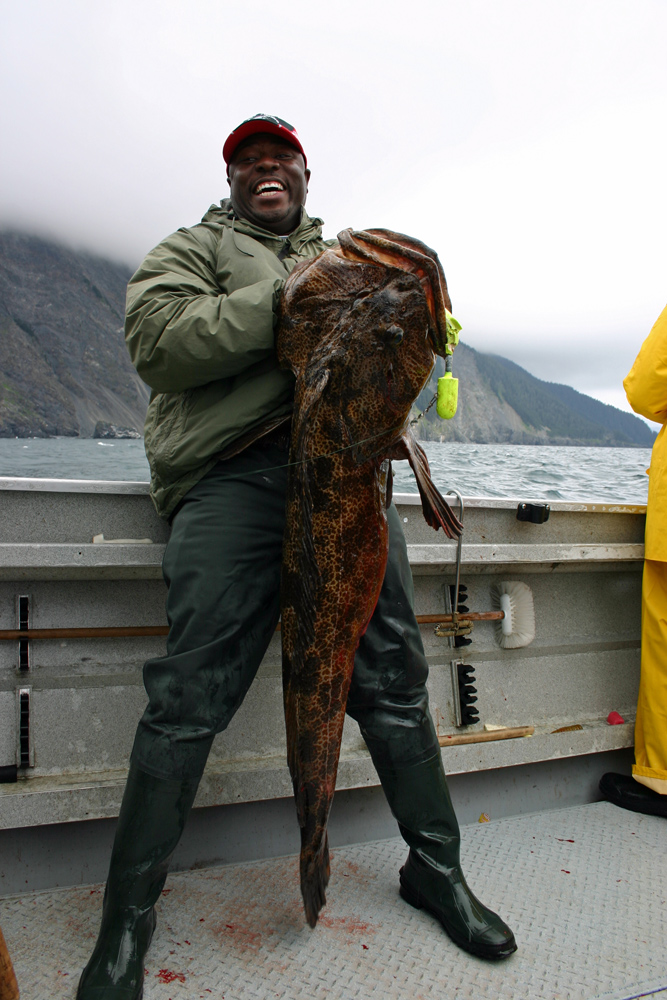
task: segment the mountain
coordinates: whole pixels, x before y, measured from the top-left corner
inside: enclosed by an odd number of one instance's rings
[[[65,248],[53,242],[14,231],[0,232],[0,437],[65,435],[91,437],[98,422],[141,431],[150,392],[130,364],[123,337],[125,290],[131,271],[127,266]],[[564,385],[540,381],[512,362],[498,356],[482,354],[461,343],[454,354],[454,375],[459,378],[459,410],[452,421],[438,419],[434,407],[415,426],[422,438],[491,443],[651,446],[655,435],[641,419],[597,401]],[[415,415],[429,405],[445,363],[439,358],[433,376],[417,401]]]
[[[142,431],[149,391],[132,367],[124,344],[123,323],[126,285],[132,271],[126,266],[65,248],[49,241],[17,232],[0,232],[0,437],[91,436],[98,420]]]
[[[454,376],[459,379],[459,404],[455,418],[442,421],[432,408],[416,425],[420,437],[426,439],[495,443],[644,447],[652,447],[656,434],[640,418],[598,401],[567,386],[538,379],[513,362],[499,356],[480,353],[461,343],[454,352]],[[437,387],[437,377],[444,372],[444,361],[438,359],[433,375],[416,402],[415,416],[427,407]]]

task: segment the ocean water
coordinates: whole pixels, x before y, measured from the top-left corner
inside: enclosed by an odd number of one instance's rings
[[[455,487],[463,496],[511,497],[523,499],[592,501],[646,503],[650,449],[563,447],[425,442],[434,482],[442,492]],[[72,479],[148,481],[149,473],[142,440],[99,441],[91,439],[58,438],[54,439],[0,439],[0,476]],[[394,492],[417,492],[415,480],[407,462],[396,462],[394,466]]]
[[[647,503],[648,477],[646,471],[650,463],[651,449],[503,445],[499,444],[442,444],[427,441],[424,446],[429,459],[432,476],[441,491],[455,487],[463,496],[518,497],[523,500],[531,499]],[[408,464],[403,462],[394,465],[396,492],[415,492],[417,487]]]

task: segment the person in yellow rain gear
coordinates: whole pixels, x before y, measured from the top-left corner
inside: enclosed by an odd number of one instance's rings
[[[631,777],[611,772],[604,775],[600,782],[600,791],[610,802],[631,810],[667,818],[667,306],[661,314],[644,343],[624,383],[629,402],[636,412],[663,425],[653,446],[650,470],[645,541],[645,558],[642,594],[642,615],[641,672],[635,731],[635,761]]]

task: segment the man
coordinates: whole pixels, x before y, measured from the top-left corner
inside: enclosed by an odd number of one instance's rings
[[[624,383],[627,396],[633,409],[649,419],[663,424],[652,449],[645,537],[645,559],[642,592],[642,628],[640,684],[635,729],[635,761],[631,777],[613,772],[604,774],[600,782],[600,789],[605,798],[617,805],[633,811],[667,818],[667,436],[667,308],[665,308],[645,341]]]
[[[78,1000],[133,1000],[141,996],[144,959],[155,925],[154,907],[188,815],[215,734],[225,729],[249,688],[278,621],[280,573],[293,376],[278,367],[274,346],[274,324],[282,283],[299,260],[314,257],[325,249],[320,220],[309,218],[304,209],[310,173],[295,129],[282,119],[259,114],[234,130],[223,145],[231,197],[210,209],[199,226],[178,231],[152,251],[129,282],[125,336],[134,365],[153,390],[144,439],[151,468],[151,492],[158,512],[173,524],[163,563],[170,629],[166,657],[146,662],[143,675],[150,702],[138,727],[112,855],[99,940],[80,982]],[[504,958],[517,949],[511,930],[470,893],[459,867],[459,830],[449,796],[426,693],[427,665],[412,608],[412,582],[398,514],[389,509],[390,547],[387,571],[376,612],[358,650],[347,710],[357,720],[410,853],[400,876],[401,893],[413,905],[431,910],[459,946],[486,958]]]

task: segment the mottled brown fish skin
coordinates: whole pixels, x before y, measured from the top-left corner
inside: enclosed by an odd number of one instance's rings
[[[384,510],[359,506],[343,495],[329,496],[325,511],[314,513],[312,524],[313,546],[318,556],[314,574],[303,564],[303,540],[296,531],[286,541],[284,586],[292,596],[284,600],[282,617],[284,694],[288,741],[288,757],[301,829],[301,883],[308,922],[315,927],[319,910],[324,904],[329,872],[326,826],[335,786],[345,712],[357,645],[373,613],[383,579],[387,554],[387,525]],[[379,469],[363,467],[339,479],[346,489],[380,496],[380,489],[372,480],[379,476]],[[329,484],[316,481],[328,476],[323,468],[323,477],[314,477],[313,489],[318,492]],[[312,613],[306,617],[302,611],[304,591]]]
[[[301,832],[301,887],[308,924],[315,927],[329,878],[329,856],[326,828],[335,786],[346,705],[358,643],[373,613],[383,583],[388,551],[388,531],[385,510],[386,463],[382,461],[405,437],[410,406],[429,377],[434,361],[431,315],[419,275],[364,260],[348,260],[332,249],[294,272],[284,287],[277,341],[279,360],[297,375],[284,540],[282,587],[283,686],[289,763]]]

